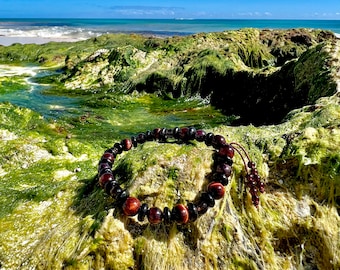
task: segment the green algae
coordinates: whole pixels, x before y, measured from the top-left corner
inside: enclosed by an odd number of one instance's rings
[[[294,268],[321,269],[336,269],[340,267],[339,241],[340,183],[339,129],[340,109],[339,95],[315,99],[315,103],[290,112],[282,124],[257,127],[252,125],[233,127],[225,125],[227,117],[209,107],[207,101],[196,97],[189,99],[177,99],[136,92],[130,95],[117,94],[113,91],[92,89],[72,91],[57,87],[62,94],[81,96],[79,115],[54,119],[46,119],[36,112],[7,103],[0,103],[0,189],[1,207],[0,262],[5,269],[237,269],[290,269]],[[234,172],[225,197],[194,223],[182,226],[161,224],[154,226],[144,223],[140,224],[124,216],[97,185],[96,166],[102,152],[114,142],[138,132],[157,127],[191,124],[224,135],[228,140],[242,143],[256,162],[261,176],[266,179],[266,193],[262,194],[259,210],[252,206],[250,197],[244,190],[242,160],[235,156]],[[201,143],[184,144],[148,142],[119,156],[115,168],[118,177],[133,195],[148,203],[161,208],[193,200],[207,185],[207,176],[210,172],[212,149]],[[213,42],[212,35],[197,35],[201,42]],[[184,45],[168,53],[174,55],[188,47]],[[206,54],[218,58],[216,53],[210,51]],[[149,46],[163,46],[160,40],[158,44]],[[309,52],[301,60],[307,60]]]

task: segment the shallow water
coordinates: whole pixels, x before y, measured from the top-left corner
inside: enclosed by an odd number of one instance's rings
[[[61,119],[71,123],[77,128],[73,131],[85,139],[87,137],[93,137],[100,130],[106,130],[111,135],[120,137],[123,135],[129,135],[141,131],[156,127],[193,126],[204,128],[210,128],[218,125],[230,123],[230,117],[227,117],[219,111],[208,105],[208,101],[199,98],[183,99],[164,99],[152,94],[142,94],[120,95],[112,93],[110,94],[101,94],[101,99],[95,94],[75,95],[69,96],[61,90],[55,89],[47,95],[46,91],[52,87],[50,85],[35,83],[33,79],[39,77],[49,75],[54,71],[41,69],[34,67],[22,67],[0,66],[0,77],[6,77],[14,81],[18,80],[18,76],[27,85],[13,89],[8,89],[0,94],[0,102],[8,102],[18,106],[28,108],[41,114],[44,118],[51,119]]]

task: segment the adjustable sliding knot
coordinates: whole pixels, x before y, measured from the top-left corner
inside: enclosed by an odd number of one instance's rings
[[[147,131],[114,144],[112,148],[107,149],[102,156],[98,165],[98,178],[100,187],[104,189],[106,193],[114,198],[117,204],[121,209],[124,215],[129,216],[136,216],[141,223],[146,217],[151,224],[157,224],[161,222],[168,223],[175,222],[179,224],[184,224],[195,221],[199,217],[208,211],[209,207],[214,207],[215,201],[224,197],[225,189],[229,182],[229,178],[232,173],[232,166],[235,149],[240,154],[244,162],[245,162],[241,151],[233,146],[233,144],[238,147],[241,146],[235,143],[229,145],[222,135],[215,135],[212,133],[207,133],[203,130],[190,127],[179,128],[177,127],[172,129],[162,128],[157,128],[152,131]],[[187,143],[192,140],[196,140],[214,148],[212,172],[211,181],[207,187],[206,191],[200,193],[199,198],[193,202],[188,202],[187,205],[181,204],[176,205],[171,209],[165,206],[163,210],[157,207],[149,207],[147,203],[142,203],[138,198],[130,196],[128,190],[122,188],[115,178],[112,168],[116,157],[124,151],[128,151],[135,147],[148,141],[166,142],[170,137],[180,143]],[[257,195],[257,189],[259,178],[255,166],[248,157],[250,172],[247,177],[247,183],[249,186],[251,193]],[[253,201],[254,205],[258,206],[258,201]]]

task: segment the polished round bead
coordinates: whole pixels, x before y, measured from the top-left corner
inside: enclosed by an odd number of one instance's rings
[[[122,192],[116,196],[116,202],[118,205],[122,205],[127,199],[128,197],[129,199],[129,191],[125,189],[126,190],[122,190]]]
[[[220,183],[216,182],[213,182],[208,185],[208,190],[209,194],[211,194],[213,198],[217,200],[223,198],[224,194],[225,194],[225,190],[224,186]]]
[[[207,146],[211,146],[212,145],[213,137],[214,139],[214,134],[212,133],[208,133],[207,135],[206,133],[205,143]]]
[[[155,128],[153,131],[153,135],[155,139],[159,139],[160,137],[161,128]]]
[[[98,166],[98,173],[105,169],[110,169],[111,171],[112,165],[112,164],[105,162],[102,163],[101,161]]]
[[[195,138],[196,133],[196,129],[193,127],[189,127],[187,132],[187,136],[188,140],[194,140]]]
[[[195,221],[198,217],[198,210],[196,205],[192,203],[188,203],[187,207],[189,215],[189,219],[191,222]]]
[[[105,192],[109,195],[111,195],[111,190],[117,185],[119,184],[115,181],[110,181],[106,183],[104,187]]]
[[[119,143],[115,143],[113,147],[113,149],[116,153],[117,151],[117,154],[121,154],[123,150],[123,146]]]
[[[110,168],[105,168],[101,169],[98,173],[99,178],[100,177],[104,174],[108,173],[112,174],[112,169]]]
[[[115,157],[115,155],[109,152],[106,152],[103,154],[101,159],[103,160],[105,159],[112,163],[114,163]]]
[[[189,128],[187,127],[182,127],[184,128],[180,128],[179,135],[179,139],[184,140],[182,141],[187,141],[189,138],[188,134]]]
[[[110,194],[113,198],[117,198],[123,191],[123,190],[118,183],[117,185],[116,185],[110,190]]]
[[[227,186],[229,182],[228,177],[223,173],[214,173],[213,176],[213,180],[216,182],[218,182],[225,186]]]
[[[198,215],[202,215],[206,213],[208,210],[208,205],[205,201],[201,200],[197,203],[197,209]]]
[[[227,144],[226,145],[222,145],[219,149],[219,155],[224,156],[226,156],[232,158],[234,157],[234,149],[231,145]]]
[[[206,202],[209,207],[214,207],[215,203],[215,201],[211,194],[207,193],[208,192],[203,192],[201,195],[201,200],[205,202]]]
[[[179,127],[175,127],[173,130],[173,136],[175,139],[179,139],[180,128]]]
[[[146,134],[144,133],[139,133],[136,138],[137,143],[143,144],[146,140]]]
[[[133,216],[137,214],[141,206],[141,204],[139,200],[137,198],[133,197],[128,197],[125,201],[122,207],[123,211],[126,216]]]
[[[127,151],[131,149],[132,147],[132,141],[129,139],[123,139],[121,142],[122,147],[124,151]]]
[[[204,142],[206,137],[206,132],[203,130],[200,129],[196,131],[195,139],[200,142]]]
[[[168,207],[164,207],[163,212],[163,219],[165,223],[169,224],[171,221],[171,212],[169,208]]]
[[[151,224],[159,224],[162,220],[162,213],[161,209],[160,209],[156,207],[151,207],[153,208],[150,208],[147,214],[148,219]]]
[[[177,204],[172,210],[172,219],[178,223],[179,224],[186,224],[189,220],[189,213],[187,207],[182,204]]]
[[[140,208],[138,214],[138,219],[140,222],[144,221],[145,217],[147,214],[149,209],[148,204],[144,203],[143,203]]]
[[[218,149],[223,146],[226,145],[226,142],[225,138],[221,135],[215,135],[212,140],[212,146],[216,149]]]
[[[222,164],[218,164],[216,167],[216,172],[218,173],[222,173],[226,175],[228,178],[231,175],[232,171],[231,165],[230,167],[228,164],[224,163]]]
[[[252,201],[253,205],[257,207],[259,204],[259,196],[255,194],[253,194],[252,197]]]
[[[154,139],[154,137],[153,132],[152,132],[148,130],[145,134],[146,136],[146,140],[149,141],[153,141]]]
[[[114,179],[114,178],[112,174],[113,173],[104,173],[104,174],[100,176],[99,180],[99,184],[101,187],[105,187],[104,186],[107,182],[115,180]]]

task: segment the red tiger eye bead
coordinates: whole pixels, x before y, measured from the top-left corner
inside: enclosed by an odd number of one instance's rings
[[[121,141],[121,145],[122,145],[124,151],[127,151],[131,149],[132,147],[132,141],[129,139],[125,139]]]
[[[104,174],[100,176],[99,180],[99,184],[101,187],[105,187],[104,186],[107,182],[115,180],[114,179],[114,178],[112,174],[113,173],[104,173]]]
[[[211,182],[208,187],[208,191],[213,197],[213,198],[217,200],[223,198],[224,194],[225,194],[225,190],[224,186],[220,183],[216,182]]]
[[[153,208],[150,208],[147,215],[148,219],[151,224],[157,224],[161,222],[162,220],[162,213],[161,209],[160,209],[156,207],[151,207]]]
[[[125,201],[122,207],[123,211],[126,216],[133,216],[137,214],[140,208],[141,204],[139,200],[137,198],[133,197],[128,197]]]
[[[102,159],[105,159],[112,163],[114,162],[115,158],[115,157],[112,153],[106,152],[105,152],[102,157]]]
[[[172,211],[172,216],[175,221],[180,224],[186,224],[189,220],[189,213],[187,207],[182,204],[179,204],[175,206]]]
[[[227,144],[222,146],[219,148],[219,155],[223,156],[227,156],[231,158],[235,157],[234,156],[234,149],[231,145]]]

